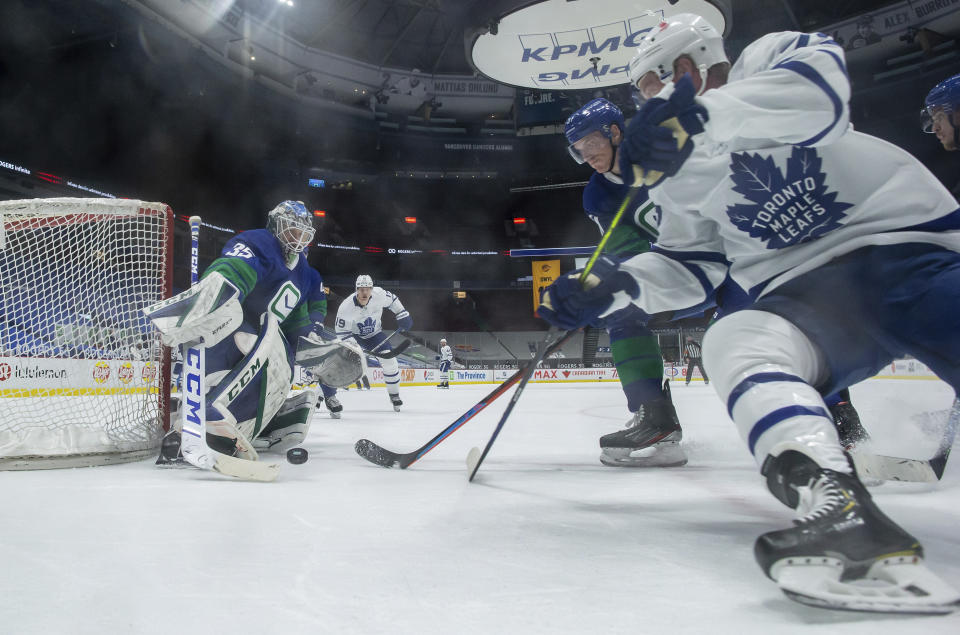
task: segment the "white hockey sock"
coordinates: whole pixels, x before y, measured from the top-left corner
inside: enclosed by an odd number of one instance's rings
[[[823,468],[849,473],[850,468],[839,442],[832,418],[818,391],[812,387],[827,369],[819,350],[797,327],[782,317],[762,311],[747,310],[735,313],[719,321],[710,328],[704,340],[704,364],[712,382],[756,460],[760,465],[773,447],[786,445],[800,448]]]

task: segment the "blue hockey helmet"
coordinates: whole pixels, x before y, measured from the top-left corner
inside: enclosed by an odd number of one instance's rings
[[[921,114],[923,132],[933,133],[933,116],[938,112],[952,113],[960,104],[960,74],[951,77],[937,84],[926,96],[924,109]]]
[[[572,145],[592,132],[599,131],[607,138],[612,138],[611,125],[616,124],[622,133],[625,128],[625,121],[621,109],[607,99],[598,98],[589,102],[571,115],[566,121],[564,132],[569,144],[568,151],[575,161],[580,164],[585,162],[584,156]]]
[[[303,202],[288,200],[280,203],[268,213],[267,229],[273,233],[281,243],[288,256],[298,254],[304,250],[313,239],[315,232],[312,215],[306,208]]]

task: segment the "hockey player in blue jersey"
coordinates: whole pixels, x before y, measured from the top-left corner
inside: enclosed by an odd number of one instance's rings
[[[947,151],[956,151],[960,146],[960,100],[960,74],[951,77],[937,84],[928,94],[925,100],[925,105],[922,115],[923,123],[922,127],[925,132],[935,134],[940,142]]]
[[[849,128],[850,85],[842,48],[825,34],[771,33],[748,46],[731,69],[719,33],[700,16],[675,13],[640,42],[630,68],[672,70],[675,80],[640,109],[628,128],[621,149],[622,172],[630,182],[645,182],[662,215],[657,248],[621,263],[601,257],[583,287],[574,277],[563,277],[545,290],[542,315],[561,328],[581,326],[632,303],[649,314],[703,303],[728,276],[755,301],[749,307],[721,318],[706,332],[703,361],[716,390],[757,462],[771,494],[798,512],[794,527],[761,535],[753,548],[758,563],[791,599],[821,607],[884,612],[946,613],[960,608],[960,593],[925,567],[920,542],[881,512],[851,466],[821,396],[872,376],[895,357],[909,353],[958,391],[960,382],[960,212],[954,199],[922,164],[898,147]]]
[[[307,389],[289,398],[295,354],[300,336],[316,339],[328,308],[321,275],[309,265],[303,252],[314,236],[312,216],[300,201],[284,201],[268,213],[267,229],[248,230],[230,239],[217,259],[206,269],[200,282],[186,292],[146,310],[168,345],[201,340],[206,348],[206,413],[207,443],[214,451],[256,461],[258,450],[283,451],[300,443],[306,436],[316,400],[315,390]],[[172,444],[168,439],[164,454],[172,454]]]
[[[657,338],[645,325],[650,316],[631,306],[603,319],[603,326],[609,334],[612,355],[631,416],[623,430],[605,435],[600,439],[601,461],[604,465],[633,467],[678,466],[686,464],[687,458],[680,444],[682,432],[670,394],[669,381],[663,380],[663,359]],[[587,163],[595,170],[583,192],[583,210],[598,226],[601,234],[605,233],[617,210],[630,189],[620,178],[618,155],[625,124],[621,110],[610,101],[601,98],[592,100],[569,117],[564,125],[569,154],[579,163]],[[610,236],[604,253],[617,260],[624,260],[650,249],[657,236],[658,208],[641,193]]]

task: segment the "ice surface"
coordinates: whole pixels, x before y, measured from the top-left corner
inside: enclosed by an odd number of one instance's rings
[[[0,472],[0,633],[358,633],[475,634],[498,633],[751,633],[910,634],[960,633],[960,617],[903,617],[825,611],[790,602],[762,573],[752,558],[752,543],[760,533],[788,525],[792,514],[764,490],[755,465],[711,387],[674,385],[675,401],[684,427],[688,466],[642,470],[604,467],[597,462],[599,436],[620,428],[629,416],[617,384],[529,385],[474,482],[468,484],[464,460],[470,447],[484,445],[508,400],[503,397],[406,471],[377,468],[354,455],[353,443],[363,436],[399,453],[419,447],[491,390],[493,386],[405,387],[403,412],[393,412],[384,389],[342,392],[343,416],[338,422],[319,412],[306,443],[311,460],[300,466],[284,463],[277,483],[239,483],[209,472],[156,468],[151,461],[118,466],[34,472]],[[853,388],[853,397],[881,452],[925,458],[936,444],[937,426],[918,413],[947,409],[953,396],[947,385],[934,381],[872,380]],[[950,583],[960,586],[960,458],[955,457],[938,485],[888,483],[873,491],[882,508],[924,542],[930,566]]]

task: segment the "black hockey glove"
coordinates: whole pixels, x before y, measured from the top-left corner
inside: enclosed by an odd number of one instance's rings
[[[631,120],[620,148],[620,171],[625,184],[655,186],[665,178],[675,175],[695,148],[691,136],[704,132],[704,123],[710,119],[706,109],[695,102],[695,90],[691,78],[687,74],[677,82],[669,99],[655,98],[649,99]],[[677,131],[681,129],[686,138],[680,143]],[[655,181],[651,171],[661,174]]]
[[[596,322],[601,314],[605,313],[613,302],[613,294],[619,291],[626,291],[631,298],[639,297],[639,288],[637,282],[630,274],[619,269],[618,264],[613,258],[605,255],[597,259],[592,270],[582,285],[579,280],[580,275],[578,271],[562,277],[543,290],[538,315],[553,325],[568,330],[579,328]]]

